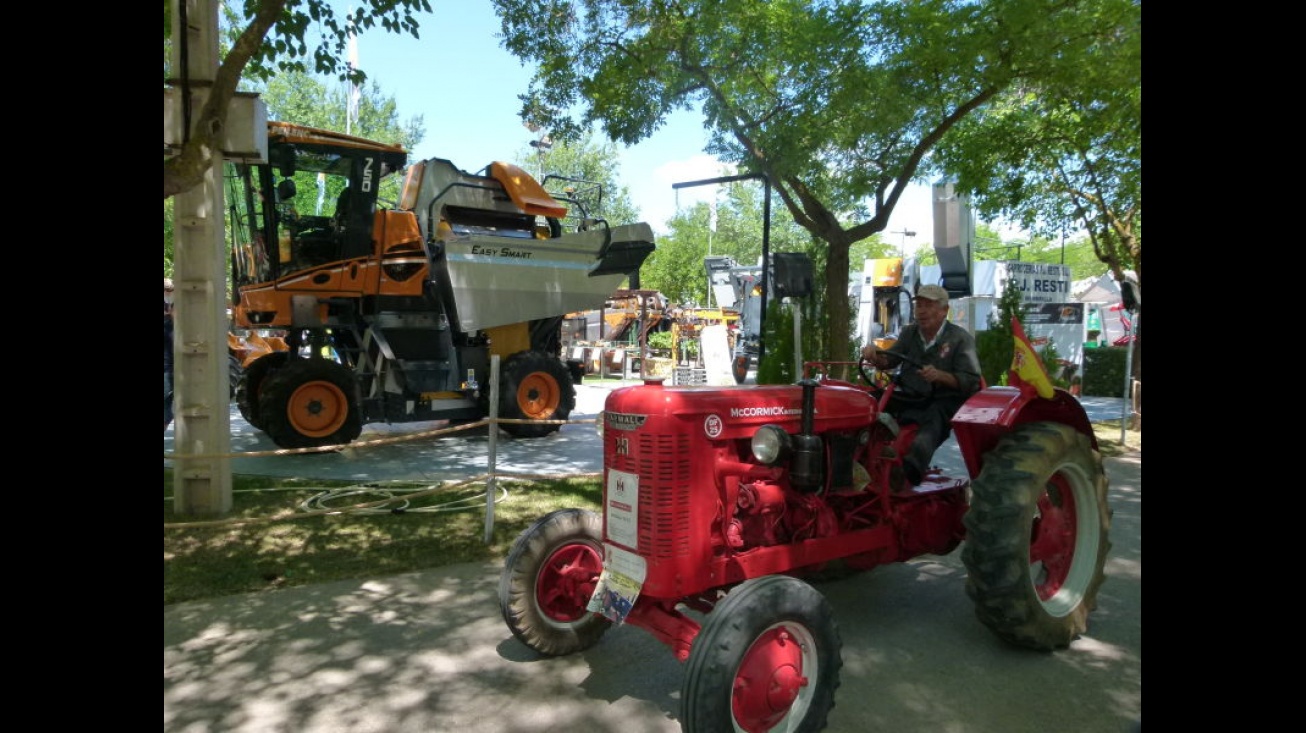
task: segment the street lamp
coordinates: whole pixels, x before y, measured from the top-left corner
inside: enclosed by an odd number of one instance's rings
[[[539,139],[529,141],[530,146],[536,148],[538,152],[539,170],[540,179],[542,180],[544,176],[544,163],[545,151],[550,150],[553,144],[552,138],[545,134]]]
[[[889,232],[892,234],[902,234],[902,245],[900,251],[900,257],[905,259],[905,241],[907,237],[914,237],[918,234],[914,231],[906,230],[902,230]]]

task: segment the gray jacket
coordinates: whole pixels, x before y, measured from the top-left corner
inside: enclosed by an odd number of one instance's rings
[[[905,363],[901,380],[902,388],[918,394],[941,400],[951,398],[961,402],[980,389],[981,373],[975,340],[971,333],[949,321],[945,321],[935,341],[927,350],[917,324],[912,324],[903,328],[897,341],[886,352],[890,354],[900,353],[921,363],[955,375],[959,383],[959,389],[930,384],[919,375],[919,367],[910,363]]]

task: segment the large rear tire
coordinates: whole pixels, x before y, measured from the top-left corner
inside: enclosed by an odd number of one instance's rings
[[[575,406],[576,395],[570,372],[560,360],[542,353],[530,351],[516,354],[509,358],[503,368],[499,405],[499,418],[541,420],[566,420]],[[561,425],[504,424],[500,425],[508,434],[521,438],[542,437],[560,430]]]
[[[558,656],[578,652],[595,644],[613,623],[605,617],[588,611],[586,607],[602,571],[603,549],[601,538],[602,519],[596,512],[578,509],[565,509],[550,513],[537,521],[517,538],[507,558],[500,580],[498,592],[502,616],[515,637],[532,649],[547,656]]]
[[[783,731],[790,733],[818,731],[825,728],[839,682],[841,641],[827,600],[808,584],[790,576],[774,575],[752,579],[735,587],[708,615],[691,648],[682,688],[681,726],[686,733],[716,733],[724,731]]]
[[[1064,424],[1040,422],[1021,425],[1000,440],[985,457],[981,472],[972,485],[972,504],[963,521],[968,531],[961,557],[968,570],[967,593],[975,603],[978,619],[1009,643],[1043,651],[1065,648],[1087,629],[1087,615],[1095,608],[1110,542],[1108,536],[1112,513],[1107,500],[1107,483],[1100,454],[1093,449],[1089,437]]]
[[[354,397],[353,372],[335,362],[317,358],[293,359],[263,381],[259,391],[259,417],[264,423],[262,429],[281,448],[305,448],[349,443],[361,434],[361,416]]]
[[[274,351],[255,360],[245,369],[237,384],[235,397],[240,414],[249,424],[258,429],[263,429],[263,422],[258,413],[258,395],[263,381],[271,374],[285,365],[291,355],[286,351]]]

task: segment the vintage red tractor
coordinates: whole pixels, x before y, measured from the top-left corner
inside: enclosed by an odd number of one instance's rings
[[[840,364],[813,364],[795,386],[667,387],[657,380],[612,391],[599,418],[604,454],[603,513],[567,508],[541,518],[515,541],[500,578],[499,597],[503,617],[516,638],[543,655],[565,655],[589,648],[616,622],[645,628],[686,663],[679,720],[687,733],[821,730],[832,707],[842,663],[838,630],[826,599],[802,577],[867,569],[924,555],[950,553],[965,541],[966,588],[981,622],[1009,643],[1038,650],[1062,649],[1086,629],[1103,576],[1111,514],[1103,465],[1088,417],[1075,397],[1060,389],[1048,400],[1012,387],[987,387],[968,400],[951,423],[971,480],[945,476],[936,466],[915,486],[892,483],[916,426],[898,424],[886,409],[898,385],[858,364],[865,385],[825,376]]]

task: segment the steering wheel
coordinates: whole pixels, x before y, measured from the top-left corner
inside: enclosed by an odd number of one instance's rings
[[[878,372],[892,373],[889,381],[896,385],[894,399],[907,402],[916,402],[928,400],[928,396],[904,386],[900,378],[905,364],[910,364],[919,368],[925,365],[916,358],[895,352],[889,352],[901,362],[893,369],[881,370],[865,358],[859,358],[858,365],[859,373],[863,380],[877,392],[882,394],[887,385],[883,385],[883,379],[878,379],[868,372],[868,367]]]

